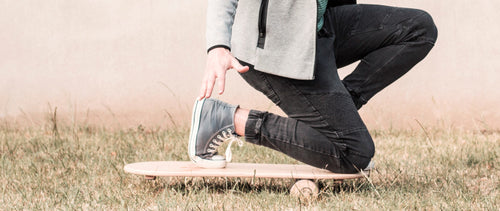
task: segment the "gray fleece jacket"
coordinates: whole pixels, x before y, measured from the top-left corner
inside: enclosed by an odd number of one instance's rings
[[[314,64],[316,44],[317,8],[317,0],[209,0],[207,11],[207,25],[206,36],[207,50],[217,46],[224,46],[231,49],[234,56],[239,59],[254,65],[256,70],[280,76],[296,79],[309,80],[314,78]],[[338,1],[341,5],[345,2],[356,3],[352,0],[330,0],[330,2]]]

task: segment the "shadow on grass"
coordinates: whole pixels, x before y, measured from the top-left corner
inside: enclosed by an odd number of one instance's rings
[[[293,179],[283,179],[257,178],[253,179],[249,178],[189,178],[180,177],[178,178],[158,178],[154,180],[147,180],[143,178],[141,182],[140,182],[135,185],[140,186],[147,191],[149,190],[151,193],[156,194],[166,191],[172,191],[184,195],[203,193],[216,194],[225,194],[229,193],[236,194],[257,194],[262,193],[283,194],[287,194],[296,181]],[[321,180],[315,181],[320,191],[320,195],[328,195],[340,193],[355,193],[359,192],[370,191],[370,186],[365,179],[356,179],[352,180],[339,181],[327,180]]]

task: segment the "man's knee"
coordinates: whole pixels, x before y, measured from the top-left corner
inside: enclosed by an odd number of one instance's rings
[[[437,41],[438,31],[436,26],[432,17],[428,12],[421,10],[419,10],[420,14],[418,16],[414,21],[415,21],[417,25],[418,23],[417,30],[422,33],[418,33],[421,34],[420,39],[423,39],[433,44]]]

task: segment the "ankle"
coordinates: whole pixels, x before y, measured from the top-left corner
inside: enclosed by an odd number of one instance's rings
[[[244,136],[245,134],[245,128],[248,117],[250,110],[241,108],[237,108],[234,118],[234,125],[236,134],[240,136]]]

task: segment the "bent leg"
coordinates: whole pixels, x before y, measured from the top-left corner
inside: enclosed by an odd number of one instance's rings
[[[252,65],[241,62],[250,67],[249,71],[241,74],[244,79],[255,88],[263,93],[284,111],[289,117],[283,117],[268,113],[251,110],[245,129],[245,138],[249,142],[268,147],[284,153],[302,162],[338,173],[352,173],[367,166],[374,154],[374,145],[370,135],[359,115],[353,103],[349,94],[341,82],[337,73],[332,71],[335,67],[335,60],[333,54],[333,38],[321,38],[317,40],[319,46],[328,46],[317,49],[317,55],[315,79],[310,81],[290,79],[264,73],[254,69]]]
[[[373,5],[348,5],[328,9],[325,18],[329,28],[333,30],[336,36],[335,47],[337,66],[342,67],[359,60],[361,61],[354,71],[343,79],[344,84],[351,94],[358,109],[377,93],[405,74],[426,56],[432,48],[437,38],[437,29],[430,15],[423,10]]]

